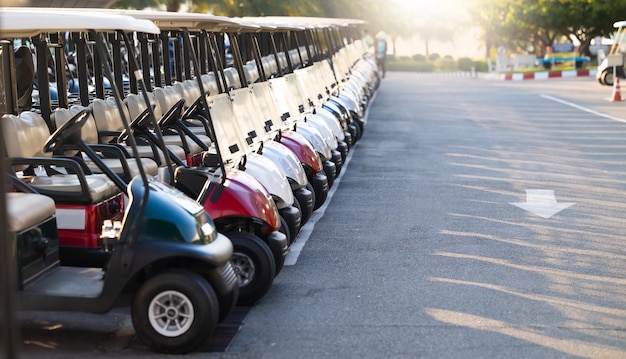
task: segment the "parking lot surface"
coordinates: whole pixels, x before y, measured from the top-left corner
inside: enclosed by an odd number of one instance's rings
[[[626,358],[626,248],[624,218],[626,207],[626,103],[608,102],[612,89],[598,85],[591,77],[527,82],[488,81],[468,78],[424,77],[416,74],[388,73],[369,111],[367,130],[358,144],[323,216],[318,220],[297,257],[278,276],[268,294],[253,308],[240,308],[218,330],[217,336],[186,357],[245,358],[483,358],[487,357],[544,358],[581,357]],[[158,357],[134,337],[127,310],[119,310],[105,316],[22,312],[23,358]]]

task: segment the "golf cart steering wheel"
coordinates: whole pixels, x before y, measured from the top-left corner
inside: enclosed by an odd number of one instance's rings
[[[44,152],[53,152],[57,150],[67,139],[76,134],[77,130],[78,132],[86,122],[89,116],[90,112],[88,108],[84,108],[65,123],[59,128],[48,138],[43,147]]]
[[[148,128],[151,121],[150,118],[151,118],[148,107],[145,110],[134,119],[133,119],[129,125],[129,129],[135,130],[139,132],[145,132]],[[118,135],[118,142],[123,142],[128,136],[128,132],[126,128]]]
[[[168,127],[172,126],[178,122],[180,118],[183,108],[184,103],[184,99],[179,99],[162,117],[159,121],[159,127]]]

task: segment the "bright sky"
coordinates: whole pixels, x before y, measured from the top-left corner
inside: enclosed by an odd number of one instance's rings
[[[429,14],[443,14],[447,13],[451,15],[462,14],[465,12],[466,1],[462,0],[393,0],[397,5],[407,10],[407,13],[418,12],[426,15]]]
[[[406,13],[418,22],[421,19],[441,19],[442,22],[449,21],[453,23],[462,22],[467,16],[466,8],[467,0],[393,0],[398,6],[406,9]],[[452,42],[431,40],[429,43],[429,52],[443,55],[450,55],[456,58],[461,57],[469,57],[474,58],[484,56],[484,45],[478,40],[479,36],[479,29],[467,28],[459,29],[458,27]],[[398,55],[412,56],[414,54],[426,54],[424,41],[418,35],[412,38],[404,39],[399,39],[397,46]]]

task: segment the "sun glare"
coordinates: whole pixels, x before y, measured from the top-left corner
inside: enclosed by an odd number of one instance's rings
[[[415,16],[457,16],[465,11],[467,1],[461,0],[438,0],[434,1],[430,0],[393,0],[396,5],[402,9],[406,10],[406,14],[411,14]]]

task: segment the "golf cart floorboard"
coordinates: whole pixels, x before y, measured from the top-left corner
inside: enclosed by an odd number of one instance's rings
[[[104,282],[103,278],[104,272],[101,268],[67,267],[58,267],[58,268],[40,280],[34,283],[24,290],[24,292],[34,294],[42,294],[54,296],[96,298],[101,294]]]

